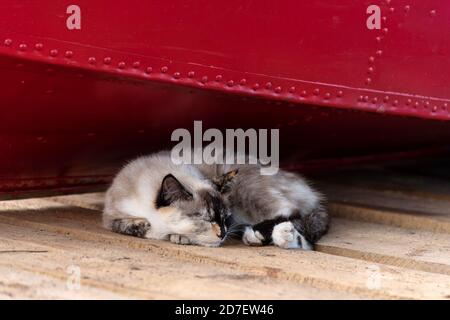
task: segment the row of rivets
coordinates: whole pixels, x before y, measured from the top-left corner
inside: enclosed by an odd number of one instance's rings
[[[421,105],[418,101],[414,102],[410,99],[407,99],[404,105],[408,106],[413,105],[415,109]],[[112,62],[112,57],[105,57],[102,62],[106,65],[110,65]],[[88,57],[88,63],[94,66],[97,62],[95,57]],[[35,50],[42,51],[44,47],[42,43],[35,43]],[[59,53],[57,49],[52,49],[49,53],[51,57],[56,57]],[[26,51],[28,47],[24,42],[19,45],[19,51]],[[73,51],[67,50],[64,55],[67,58],[72,58],[74,54]],[[369,96],[360,96],[357,101],[369,102]],[[140,61],[135,61],[132,65],[134,69],[139,69],[141,65]],[[269,90],[273,88],[272,82],[267,82],[264,86],[265,89]],[[256,83],[251,87],[254,91],[259,90],[262,86],[258,83]],[[311,92],[315,96],[320,96],[320,88],[316,88]],[[9,47],[14,42],[10,39],[4,40],[4,45]],[[279,94],[283,91],[281,86],[278,86],[273,89],[275,93]],[[119,69],[125,69],[126,63],[122,61],[117,64]],[[225,83],[228,87],[232,87],[236,84],[232,79]],[[187,74],[188,78],[195,78],[195,72],[190,70]],[[224,77],[220,74],[215,77],[215,82],[221,82]],[[327,92],[323,96],[324,100],[328,100],[332,97],[331,93]],[[209,81],[207,76],[203,76],[200,80],[201,83],[205,84]],[[161,73],[168,73],[168,68],[166,65],[160,68]],[[238,83],[242,86],[247,85],[247,79],[241,79]],[[430,109],[430,102],[426,100],[423,104],[425,109]],[[180,72],[174,72],[173,78],[178,79],[182,76]],[[152,67],[147,67],[144,72],[149,75],[153,71]],[[288,89],[288,93],[295,94],[296,88],[293,86]],[[304,99],[307,95],[307,91],[304,90],[300,92],[300,96]],[[374,67],[370,66],[367,70],[368,74],[372,74],[374,71]],[[343,96],[343,91],[339,90],[335,96],[339,98]],[[383,54],[382,50],[376,50],[375,55],[379,57]],[[439,107],[435,105],[431,108],[432,112],[438,112]],[[369,56],[369,63],[374,63],[375,59],[375,56]],[[399,100],[393,100],[391,104],[395,107],[399,104]],[[378,97],[373,97],[371,101],[374,104],[378,103]],[[383,99],[383,103],[388,103],[390,99],[386,95]],[[448,108],[448,104],[446,103],[442,106],[442,110],[446,110]],[[370,84],[371,82],[371,78],[367,78],[365,83]],[[376,37],[377,42],[381,42],[382,37]],[[53,93],[53,90],[47,90],[47,94]],[[45,71],[52,72],[54,71],[50,68]],[[379,110],[385,110],[382,105]],[[18,64],[16,67],[23,66],[23,64]]]
[[[410,99],[405,100],[405,105],[408,106],[413,105],[413,106],[416,110],[422,104],[418,101],[414,102]],[[366,96],[361,95],[358,97],[358,101],[365,102],[369,102],[370,98],[370,97],[366,95]],[[428,101],[422,101],[423,108],[426,109],[430,109],[431,103]],[[391,102],[393,107],[395,107],[399,105],[399,101],[396,99]],[[388,103],[390,99],[390,96],[386,96],[382,98],[384,103]],[[433,112],[437,112],[440,108],[436,105],[435,104],[431,110]],[[448,104],[449,103],[444,103],[441,108],[443,111],[447,110]],[[377,97],[373,97],[371,101],[374,105],[378,102],[378,98]]]
[[[88,57],[88,63],[92,65],[97,63],[95,57]],[[111,64],[112,60],[110,57],[104,57],[104,64],[109,65]],[[274,88],[274,92],[278,94],[282,92],[282,87],[278,86]],[[265,85],[266,89],[270,90],[273,86],[271,82],[267,82]],[[313,94],[317,97],[320,93],[320,89],[317,88],[313,90]],[[120,70],[125,68],[125,62],[119,62],[118,66]],[[221,82],[224,76],[220,75],[217,75],[215,79],[217,82]],[[175,79],[179,79],[182,75],[178,72],[175,72],[173,76]],[[168,70],[168,66],[164,66],[160,69],[162,73],[166,73]],[[325,93],[324,98],[325,100],[329,100],[331,97],[331,93]],[[205,75],[200,81],[205,84],[209,80]],[[227,86],[232,87],[236,84],[231,80],[227,82]],[[258,90],[261,86],[257,83],[253,85],[253,90]],[[188,78],[193,78],[195,74],[192,70],[188,74]],[[247,82],[246,79],[241,79],[240,84],[241,85],[245,86]],[[295,87],[290,87],[288,91],[291,93],[295,93]],[[133,65],[134,68],[139,68],[140,64],[139,62],[135,62]],[[343,92],[338,90],[337,97],[342,97]],[[151,66],[146,69],[147,74],[152,72]],[[51,53],[52,57],[57,55],[57,51],[52,51]],[[306,91],[302,91],[301,96],[304,97],[306,96]],[[6,41],[4,42],[10,45],[13,41]],[[68,54],[66,53],[66,57],[70,56],[71,57],[73,53]]]

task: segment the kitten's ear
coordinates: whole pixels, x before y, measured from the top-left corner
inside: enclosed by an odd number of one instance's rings
[[[237,169],[230,171],[225,174],[225,179],[226,181],[230,181],[237,175],[239,170]]]
[[[236,169],[226,173],[219,177],[213,178],[213,182],[216,186],[219,191],[223,193],[228,191],[229,189],[229,184],[238,173],[238,169]]]
[[[192,200],[193,198],[192,194],[184,188],[182,184],[171,174],[167,174],[164,178],[162,182],[158,197],[157,196],[156,206],[157,208],[171,205],[174,202],[178,200]]]

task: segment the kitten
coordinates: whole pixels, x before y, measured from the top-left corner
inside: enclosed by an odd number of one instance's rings
[[[103,222],[105,227],[115,232],[145,238],[169,240],[181,244],[195,244],[207,246],[220,246],[228,237],[239,234],[246,245],[261,245],[274,244],[282,248],[299,248],[310,250],[315,242],[328,230],[328,216],[322,205],[322,196],[308,185],[305,180],[298,175],[280,170],[273,176],[261,175],[260,165],[175,165],[172,161],[169,152],[161,152],[154,155],[139,158],[123,168],[116,177],[106,194]]]
[[[313,249],[313,244],[328,230],[329,218],[327,213],[323,206],[323,199],[322,195],[310,187],[308,183],[299,175],[281,170],[274,175],[261,175],[259,165],[219,165],[212,169],[205,166],[200,168],[204,174],[211,177],[216,172],[212,179],[224,198],[225,205],[231,209],[233,218],[241,225],[245,226],[242,231],[242,241],[248,245],[262,245],[273,244],[282,248],[301,248],[307,250]]]
[[[171,160],[169,152],[161,152],[153,155],[139,158],[125,166],[118,174],[106,194],[105,205],[103,216],[104,227],[118,233],[145,238],[168,240],[175,243],[184,244],[196,244],[206,246],[219,246],[224,240],[227,229],[225,221],[231,213],[224,204],[220,195],[211,182],[205,178],[194,165],[175,165]]]

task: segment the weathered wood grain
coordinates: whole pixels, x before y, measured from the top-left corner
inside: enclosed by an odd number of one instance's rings
[[[214,265],[201,263],[193,255],[189,260],[185,257],[181,259],[172,251],[153,250],[152,246],[145,247],[145,241],[136,249],[121,242],[122,245],[112,244],[102,236],[95,241],[81,240],[71,235],[61,234],[24,227],[0,224],[0,249],[41,252],[30,256],[30,254],[9,252],[0,262],[0,268],[9,268],[17,274],[23,273],[55,278],[57,284],[65,283],[70,275],[66,272],[71,265],[79,268],[81,277],[81,286],[79,290],[60,289],[64,298],[73,298],[82,297],[85,291],[87,297],[92,296],[97,290],[99,298],[104,290],[110,294],[105,297],[156,299],[228,299],[232,298],[247,299],[320,299],[358,298],[360,296],[314,288],[307,284],[303,285],[285,280],[274,281],[269,277],[215,263]],[[19,294],[18,290],[8,290],[12,297]],[[123,236],[128,243],[138,240]],[[117,234],[112,237],[122,237]]]
[[[70,206],[47,199],[14,201],[7,204],[0,203],[0,223],[33,230],[42,230],[80,241],[86,241],[97,248],[104,245],[106,250],[113,246],[153,253],[162,257],[176,260],[175,264],[183,265],[191,263],[204,265],[211,269],[223,268],[232,272],[239,272],[259,278],[267,278],[272,283],[293,283],[298,286],[307,285],[317,289],[370,298],[448,298],[450,291],[450,278],[446,273],[447,269],[437,269],[442,267],[441,262],[425,260],[421,263],[428,263],[438,271],[437,273],[420,271],[421,267],[396,267],[396,262],[383,264],[383,260],[373,258],[378,256],[400,258],[394,255],[396,249],[392,247],[385,248],[379,245],[375,250],[369,246],[365,251],[373,255],[371,259],[363,259],[362,255],[351,258],[346,257],[351,250],[361,252],[361,247],[347,247],[337,241],[331,242],[325,238],[322,247],[335,248],[331,255],[319,252],[287,251],[272,247],[260,248],[251,248],[240,246],[217,248],[203,248],[191,246],[179,246],[164,242],[137,239],[113,234],[99,227],[100,220],[98,211]],[[59,245],[62,241],[58,239],[53,246]],[[96,285],[107,281],[101,279]],[[78,246],[83,249],[87,244]],[[379,283],[371,286],[371,282]],[[74,248],[65,250],[71,252]],[[346,227],[339,231],[344,232]],[[334,235],[331,229],[330,236]],[[406,254],[404,250],[403,260]]]
[[[384,264],[402,267],[406,268],[450,275],[450,234],[436,233],[419,230],[413,230],[394,227],[339,218],[334,218],[330,231],[326,236],[322,238],[317,247],[317,251],[343,256]]]

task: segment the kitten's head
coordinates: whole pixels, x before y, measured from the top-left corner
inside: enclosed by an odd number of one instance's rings
[[[206,246],[219,246],[224,240],[227,230],[226,221],[230,216],[230,211],[224,204],[220,193],[212,188],[206,188],[192,192],[186,189],[173,175],[169,174],[163,179],[156,203],[156,207],[161,211],[161,214],[167,214],[174,234],[182,235],[188,237],[191,243]]]

